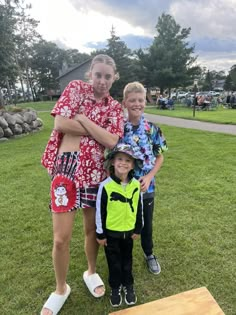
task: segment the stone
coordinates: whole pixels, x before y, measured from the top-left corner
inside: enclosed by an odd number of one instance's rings
[[[2,127],[0,127],[0,137],[1,139],[4,135],[4,131]]]
[[[9,124],[7,125],[14,126],[16,124],[16,120],[14,116],[6,112],[5,113],[4,111],[3,116],[7,122]]]
[[[0,127],[4,129],[8,127],[8,124],[4,117],[0,116]]]
[[[4,130],[4,136],[8,138],[12,137],[13,136],[13,132],[9,127],[5,129]]]

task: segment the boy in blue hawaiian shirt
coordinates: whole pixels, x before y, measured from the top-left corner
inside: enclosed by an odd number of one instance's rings
[[[167,144],[160,128],[145,119],[143,114],[146,102],[146,91],[142,84],[138,82],[133,82],[126,85],[123,92],[123,104],[128,114],[127,120],[125,123],[124,138],[120,141],[132,145],[133,149],[140,157],[145,162],[142,168],[135,167],[135,177],[139,179],[141,186],[141,190],[143,193],[143,205],[144,225],[141,234],[141,243],[142,247],[149,271],[154,274],[158,274],[162,271],[160,265],[156,257],[153,253],[153,242],[152,233],[155,187],[155,176],[161,167],[164,159],[162,153],[167,150]]]

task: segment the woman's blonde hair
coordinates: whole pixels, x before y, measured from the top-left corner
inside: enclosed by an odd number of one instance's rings
[[[139,93],[143,93],[145,97],[146,100],[146,90],[143,85],[139,82],[135,81],[136,82],[131,82],[126,85],[123,91],[123,98],[124,100],[129,96],[127,95],[133,92]]]
[[[118,80],[119,78],[119,73],[117,71],[116,65],[114,59],[107,55],[103,54],[98,54],[100,55],[96,55],[92,60],[89,71],[88,72],[86,75],[87,76],[89,76],[89,74],[92,70],[95,64],[99,63],[103,63],[112,67],[114,71],[115,76],[115,80]]]

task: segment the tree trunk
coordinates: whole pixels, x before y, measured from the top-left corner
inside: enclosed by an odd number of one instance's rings
[[[13,102],[11,91],[9,83],[8,77],[6,77],[6,82],[8,93],[8,95],[10,102],[8,103],[12,104]]]
[[[5,104],[4,105],[4,100],[1,88],[0,89],[0,106],[4,106]]]
[[[19,73],[20,79],[21,87],[23,95],[24,102],[26,102],[26,97],[24,89],[23,80],[21,72],[21,69]]]
[[[29,103],[30,99],[30,90],[29,75],[29,70],[27,64],[26,66],[26,79],[27,93],[27,100]]]
[[[14,102],[15,106],[16,105],[18,101],[18,94],[16,89],[16,85],[14,83],[14,95],[15,93]]]

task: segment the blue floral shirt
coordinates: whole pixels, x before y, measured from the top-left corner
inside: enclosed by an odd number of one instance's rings
[[[137,165],[135,168],[135,177],[139,178],[149,173],[154,166],[157,156],[168,150],[167,144],[164,136],[160,128],[145,119],[142,114],[139,124],[136,126],[132,125],[129,121],[125,122],[124,131],[124,137],[119,141],[122,143],[127,143],[132,145],[134,151],[143,161],[143,167],[141,168]],[[146,193],[153,193],[155,189],[155,178],[153,178],[148,189]]]

